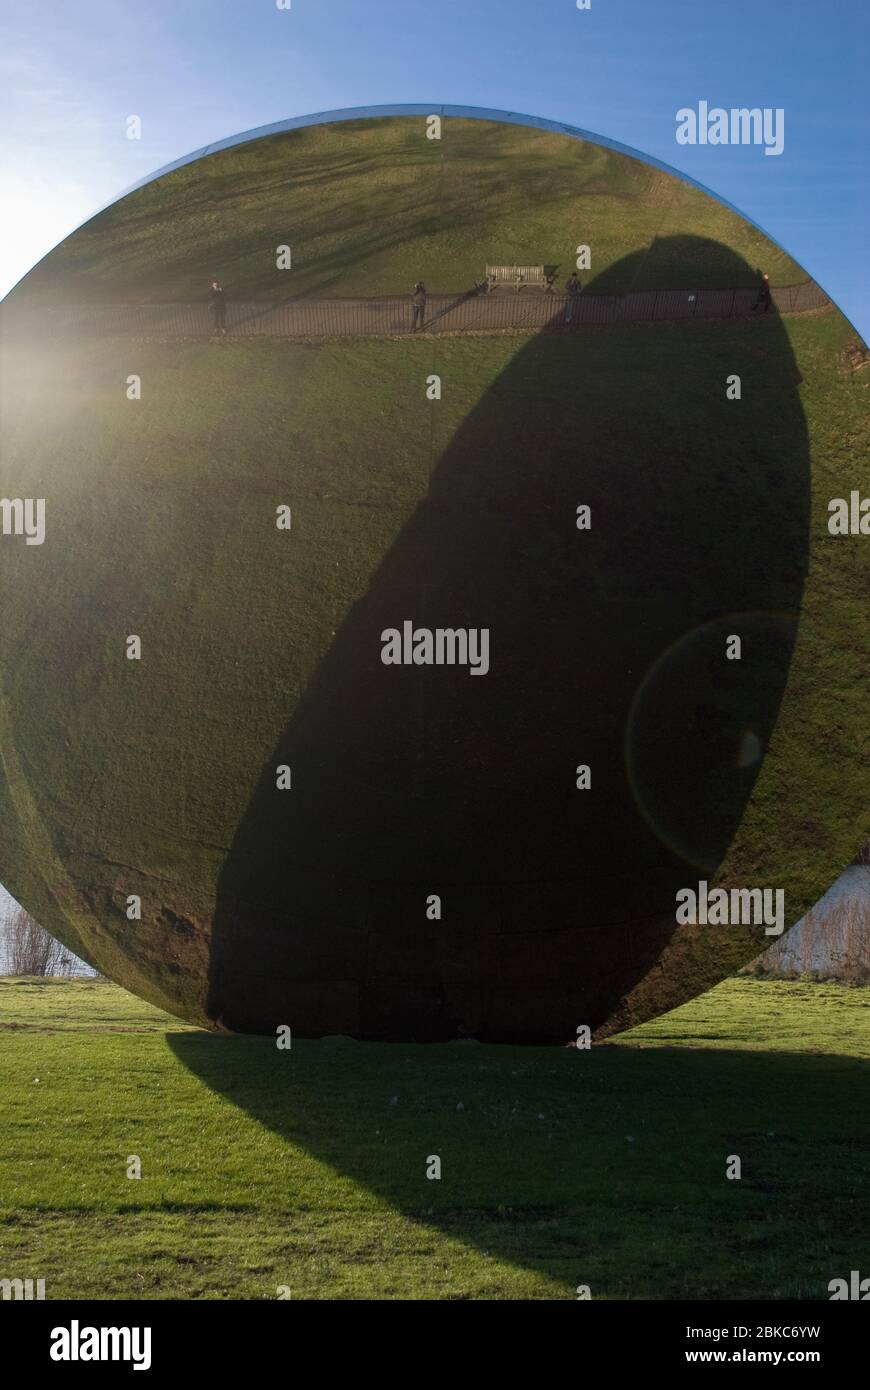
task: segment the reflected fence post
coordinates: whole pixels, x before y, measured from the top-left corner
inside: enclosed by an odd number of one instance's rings
[[[753,288],[708,290],[649,290],[622,295],[581,293],[578,297],[528,289],[525,293],[465,291],[454,294],[430,295],[424,329],[428,333],[484,333],[515,331],[578,330],[581,326],[694,318],[727,320],[752,315],[757,293]],[[410,333],[413,326],[413,305],[409,296],[401,298],[365,299],[291,299],[273,305],[263,301],[230,300],[226,308],[229,337],[338,338],[351,336],[378,337]],[[207,303],[45,306],[33,312],[29,327],[34,336],[91,333],[101,336],[126,335],[162,338],[210,338],[216,329]],[[794,314],[832,308],[832,301],[814,281],[772,289],[772,304],[778,314]]]

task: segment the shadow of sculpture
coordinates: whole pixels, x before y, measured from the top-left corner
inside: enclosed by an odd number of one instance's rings
[[[577,1284],[590,1284],[592,1298],[826,1298],[831,1274],[849,1271],[866,1166],[866,1122],[856,1131],[854,1097],[868,1070],[861,1058],[754,1051],[736,1047],[603,1046],[584,1054],[572,1049],[302,1042],[280,1052],[271,1039],[178,1032],[167,1037],[174,1055],[200,1082],[257,1122],[253,1127],[228,1123],[222,1106],[201,1139],[215,1181],[226,1170],[226,1203],[250,1204],[250,1190],[239,1187],[249,1166],[285,1173],[285,1187],[269,1220],[288,1229],[285,1282],[361,1260],[359,1287],[365,1297],[365,1265],[386,1260],[393,1297],[495,1297],[574,1297]],[[379,1210],[378,1228],[391,1243],[385,1252],[373,1237],[371,1221],[361,1220],[360,1246],[330,1246],[328,1229],[358,1202],[334,1176],[346,1175],[411,1223],[447,1237],[442,1244],[426,1238],[421,1251]],[[260,1125],[287,1145],[283,1167],[264,1145]],[[506,1277],[499,1262],[552,1281],[541,1286]],[[267,1280],[252,1273],[237,1296],[262,1298]],[[742,1181],[725,1182],[725,1156],[742,1155]],[[426,1180],[429,1154],[441,1157],[441,1181]],[[809,1205],[826,1236],[820,1243],[804,1220]],[[486,1254],[465,1262],[453,1241]],[[313,1177],[308,1154],[333,1171]]]
[[[208,1015],[229,1030],[271,1032],[283,1022],[305,1037],[339,1032],[362,1038],[564,1041],[580,1022],[602,1027],[628,991],[654,967],[673,929],[675,891],[717,868],[740,822],[785,689],[805,575],[810,461],[794,361],[784,329],[772,314],[767,323],[610,329],[582,335],[540,333],[524,344],[436,457],[422,425],[411,435],[431,485],[333,638],[327,656],[294,706],[239,825],[221,877],[210,950]],[[409,622],[415,631],[489,631],[489,670],[475,676],[468,665],[383,664],[384,633]],[[714,253],[734,284],[747,269],[728,249],[685,237],[686,261]],[[738,404],[725,396],[727,371],[743,372],[752,388]],[[728,660],[725,641],[734,634],[745,637],[741,660]],[[289,769],[291,790],[278,789],[280,768]]]

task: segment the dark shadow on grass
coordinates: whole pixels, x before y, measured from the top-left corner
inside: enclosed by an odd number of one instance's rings
[[[867,1260],[869,1125],[854,1103],[867,1087],[867,1062],[845,1057],[671,1047],[603,1046],[585,1054],[572,1049],[304,1042],[282,1052],[267,1038],[222,1038],[188,1032],[167,1036],[174,1055],[205,1085],[279,1136],[376,1193],[402,1214],[504,1261],[547,1275],[571,1297],[578,1283],[590,1283],[593,1298],[828,1298],[827,1281]],[[726,1160],[734,1153],[743,1161],[741,1181],[725,1180]],[[318,1207],[318,1199],[302,1190],[288,1195],[288,1204]],[[428,1156],[441,1158],[442,1180],[425,1179]],[[398,1288],[397,1296],[426,1297],[426,1287]]]
[[[365,1038],[565,1041],[580,1023],[607,1027],[628,992],[653,970],[674,928],[675,891],[715,872],[741,820],[785,690],[805,575],[809,508],[809,458],[795,365],[783,325],[772,316],[762,332],[754,324],[664,325],[583,335],[542,333],[521,347],[444,448],[432,450],[425,403],[409,403],[409,436],[421,470],[430,470],[430,493],[395,539],[294,707],[238,829],[221,877],[211,942],[207,1014],[232,1030],[269,1032],[286,1023],[302,1036],[342,1033]],[[466,667],[384,666],[381,633],[407,620],[419,628],[489,628],[491,670],[475,678]],[[694,266],[712,256],[733,285],[745,280],[746,265],[725,248],[685,236],[663,251]],[[725,639],[734,632],[745,642],[741,661],[726,661]],[[726,375],[744,375],[744,399],[726,400]],[[681,984],[683,998],[713,982],[701,971]],[[592,790],[577,790],[575,769],[592,768]],[[279,766],[292,768],[292,792],[276,789]],[[575,526],[581,503],[592,507],[592,530]],[[441,895],[441,920],[426,915],[429,895]]]
[[[697,285],[707,290],[731,291],[737,287],[746,290],[753,285],[757,291],[762,279],[763,269],[751,267],[725,244],[690,235],[654,236],[648,247],[633,253],[612,264],[595,277],[594,284],[597,293],[627,294],[637,289],[668,291],[677,283],[688,286]]]

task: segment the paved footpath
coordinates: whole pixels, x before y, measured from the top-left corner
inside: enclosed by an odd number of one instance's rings
[[[755,289],[645,291],[624,296],[587,294],[574,298],[533,289],[429,295],[423,331],[427,333],[493,333],[511,331],[577,330],[616,323],[762,317]],[[343,299],[293,299],[281,302],[230,300],[227,305],[227,332],[232,338],[262,336],[302,338],[380,337],[411,333],[413,313],[409,296],[401,298]],[[30,311],[22,323],[32,335],[76,333],[119,334],[160,338],[208,337],[214,330],[207,304],[167,304],[83,306],[54,306]],[[832,308],[831,301],[813,281],[772,290],[771,314],[783,315]],[[11,330],[20,323],[14,311],[2,311]]]

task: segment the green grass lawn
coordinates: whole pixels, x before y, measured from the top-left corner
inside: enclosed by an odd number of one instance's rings
[[[556,267],[561,281],[574,269],[577,245],[592,247],[592,270],[600,289],[615,292],[678,287],[729,288],[754,284],[765,267],[775,285],[804,281],[806,273],[752,226],[696,188],[627,156],[555,133],[486,121],[447,118],[441,141],[428,141],[423,116],[349,121],[288,132],[210,155],[154,181],[95,217],[27,278],[27,295],[41,302],[203,300],[213,276],[221,278],[231,298],[403,294],[422,276],[431,289],[462,290],[483,276],[487,264],[543,264]],[[292,269],[278,270],[276,249],[291,246]]]
[[[0,980],[0,1277],[45,1277],[47,1298],[273,1298],[282,1284],[297,1298],[570,1299],[584,1282],[597,1299],[827,1298],[828,1281],[868,1263],[870,989],[730,979],[706,996],[591,1051],[462,1044],[423,1046],[297,1041],[284,1052],[267,1039],[211,1036],[180,1024],[109,983]],[[742,1180],[725,1180],[726,1159],[742,1158]],[[441,1181],[424,1177],[429,1155],[442,1158]],[[128,1156],[142,1160],[142,1179],[127,1179]]]

